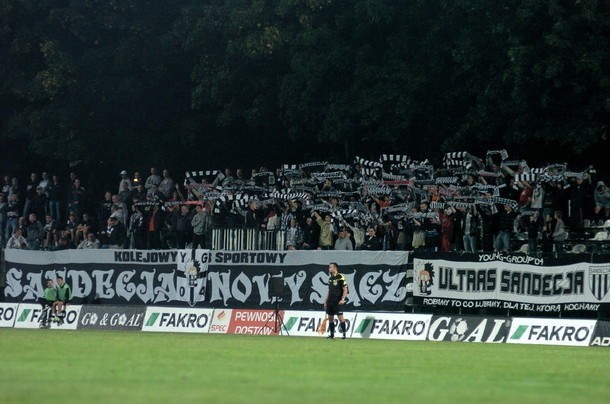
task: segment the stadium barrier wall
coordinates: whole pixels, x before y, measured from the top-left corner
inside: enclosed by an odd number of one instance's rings
[[[45,279],[63,275],[72,289],[77,304],[88,304],[149,306],[154,305],[209,308],[274,309],[276,300],[281,300],[280,308],[290,310],[319,310],[326,292],[328,262],[337,262],[347,279],[350,290],[345,311],[404,311],[406,305],[414,311],[468,314],[512,315],[605,318],[610,312],[610,261],[602,256],[578,256],[555,258],[495,253],[468,254],[414,253],[413,265],[409,263],[409,253],[393,251],[378,252],[358,251],[245,251],[175,250],[152,251],[136,250],[73,250],[54,252],[6,250],[6,284],[3,295],[4,301],[16,303],[34,302],[42,293]],[[276,279],[281,279],[281,290],[278,294],[271,287]]]
[[[437,341],[528,344],[567,346],[587,346],[610,347],[610,322],[605,321],[570,319],[484,317],[478,316],[441,316],[426,314],[363,312],[345,313],[347,324],[347,334],[348,338],[414,341]],[[69,305],[64,324],[51,323],[50,330],[120,330],[127,331],[204,333],[283,336],[290,337],[326,337],[319,330],[326,315],[320,311],[310,311],[282,310],[277,313],[273,310],[185,308],[153,306]],[[0,327],[38,329],[41,312],[40,305],[27,303],[0,303]]]

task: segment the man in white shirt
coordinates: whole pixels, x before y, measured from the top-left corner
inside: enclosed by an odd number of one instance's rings
[[[6,247],[8,249],[28,249],[28,244],[26,239],[22,236],[22,232],[20,228],[16,228],[13,233],[11,237],[8,241]]]

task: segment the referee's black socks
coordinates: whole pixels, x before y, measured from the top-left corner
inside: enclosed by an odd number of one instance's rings
[[[339,323],[339,329],[340,331],[343,335],[343,339],[347,338],[346,337],[346,330],[347,332],[346,322],[344,321]]]

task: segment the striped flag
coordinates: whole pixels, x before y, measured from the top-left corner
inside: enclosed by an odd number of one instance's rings
[[[589,283],[590,289],[592,293],[597,299],[601,301],[605,297],[607,293],[610,288],[610,266],[606,266],[602,267],[589,267]]]

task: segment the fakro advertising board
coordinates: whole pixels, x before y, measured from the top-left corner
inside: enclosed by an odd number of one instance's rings
[[[14,326],[16,328],[40,328],[40,317],[42,313],[42,306],[39,304],[19,304],[16,320]],[[78,320],[82,306],[78,305],[67,305],[65,311],[65,317],[62,324],[55,322],[49,323],[51,329],[66,330],[77,330]]]
[[[143,331],[174,332],[208,333],[209,331],[213,316],[213,309],[201,309],[162,307],[150,306],[146,308],[146,313],[142,329]]]
[[[13,327],[14,325],[18,309],[18,304],[14,303],[0,303],[0,327]]]
[[[579,320],[536,318],[513,318],[513,319],[507,343],[528,344],[539,344],[573,346],[588,346],[594,331],[596,320]]]
[[[358,313],[352,337],[354,338],[377,339],[408,340],[425,340],[427,335],[430,322],[432,316],[428,314],[368,313]]]

